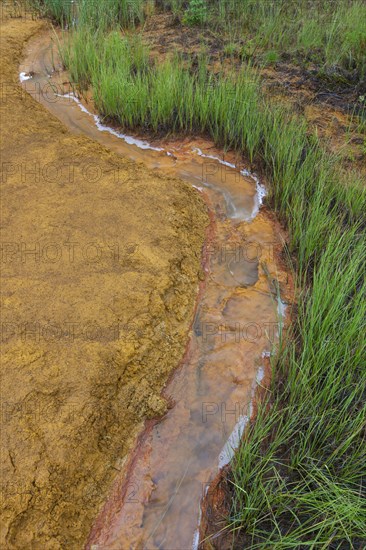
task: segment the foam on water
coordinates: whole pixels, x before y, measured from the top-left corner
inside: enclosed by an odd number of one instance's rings
[[[116,137],[124,140],[127,144],[135,146],[143,150],[151,150],[161,152],[165,152],[166,156],[174,157],[173,153],[162,148],[151,145],[148,141],[139,139],[120,132],[108,126],[103,124],[100,116],[92,113],[86,108],[75,94],[70,93],[64,94],[56,94],[57,96],[74,101],[79,107],[82,112],[93,118],[95,124],[98,130],[102,132],[107,132]],[[266,188],[260,182],[258,177],[247,169],[238,170],[243,177],[249,177],[255,181],[256,191],[254,198],[254,203],[252,211],[249,216],[244,215],[242,211],[237,209],[228,193],[223,193],[228,208],[229,216],[234,219],[243,219],[246,221],[251,221],[256,217],[263,203],[263,200],[266,195]],[[238,169],[237,165],[224,160],[217,156],[203,153],[200,148],[196,147],[191,150],[202,157],[214,160],[222,165],[226,166],[233,169]],[[20,73],[25,81],[32,77],[27,77],[25,73]],[[202,190],[201,185],[197,190]]]
[[[119,132],[108,126],[102,124],[100,116],[94,114],[87,110],[81,102],[73,93],[61,95],[62,94],[55,94],[60,97],[72,99],[79,107],[83,112],[87,114],[93,118],[98,129],[102,132],[107,132],[123,140],[130,145],[134,145],[141,149],[148,149],[158,151],[162,151],[165,149],[161,148],[155,147],[148,143],[147,141],[138,139]]]
[[[219,456],[218,464],[218,468],[221,469],[229,463],[235,454],[235,450],[239,447],[240,442],[245,429],[249,421],[250,417],[249,415],[242,415],[240,417],[223,448]]]
[[[219,455],[218,468],[221,469],[230,462],[239,446],[245,429],[253,413],[253,400],[257,386],[261,384],[262,380],[264,379],[265,371],[263,366],[259,366],[256,375],[255,383],[252,389],[252,399],[248,408],[248,414],[239,416],[238,422],[235,425],[233,430]]]
[[[20,82],[23,82],[28,80],[32,78],[32,76],[24,72],[20,72],[19,74],[19,78]]]

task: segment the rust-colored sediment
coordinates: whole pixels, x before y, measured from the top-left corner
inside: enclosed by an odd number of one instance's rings
[[[141,479],[144,475],[146,466],[149,462],[151,451],[149,442],[153,428],[160,422],[162,418],[156,418],[146,421],[142,430],[138,435],[123,469],[116,478],[109,492],[108,497],[93,525],[89,535],[86,547],[89,548],[93,546],[93,541],[97,539],[100,546],[102,537],[106,538],[109,529],[122,506],[126,502],[134,504],[138,503],[143,504],[149,500],[153,487],[153,483],[149,483],[145,486],[136,483],[133,479]],[[207,272],[209,260],[209,246],[213,241],[215,220],[211,209],[209,212],[210,222],[206,230],[206,237],[203,249],[202,264],[203,271]],[[167,386],[182,365],[189,360],[190,348],[188,340],[184,354],[177,368],[170,375],[167,381]],[[194,316],[204,291],[206,278],[200,281],[195,303]],[[165,390],[161,396],[167,400],[168,408],[174,407],[174,403]],[[209,199],[206,195],[205,200],[209,205]],[[191,330],[194,317],[192,316]]]
[[[199,550],[232,550],[235,539],[235,533],[228,527],[228,519],[232,512],[232,495],[233,491],[231,469],[231,465],[229,464],[219,471],[208,487],[206,492],[203,496],[201,502],[201,519],[199,527]],[[264,399],[270,385],[272,377],[272,370],[269,358],[265,358],[263,363],[265,368],[263,380],[259,386],[257,386],[252,403],[252,415],[249,422],[255,422],[259,403]],[[284,334],[292,321],[293,314],[292,310],[288,310],[284,323]],[[293,281],[289,279],[289,286],[287,287],[288,299],[293,299],[294,295],[294,291],[292,286]],[[245,431],[241,440],[245,446]]]
[[[266,273],[280,283],[282,297],[290,301],[290,277],[279,258],[285,234],[265,208],[252,219],[256,197],[255,180],[194,152],[197,147],[210,156],[223,156],[212,143],[202,138],[163,142],[172,155],[140,150],[96,128],[91,117],[72,101],[42,102],[72,130],[72,134],[17,87],[4,112],[9,124],[9,110],[24,135],[17,152],[10,137],[6,153],[12,163],[19,153],[26,162],[70,162],[93,163],[97,157],[103,176],[98,182],[77,180],[73,189],[41,180],[19,188],[19,174],[9,174],[8,193],[16,191],[29,208],[25,213],[14,206],[14,222],[5,238],[32,233],[33,240],[64,238],[61,228],[85,246],[103,235],[103,242],[118,242],[123,251],[122,267],[105,263],[93,272],[81,263],[42,272],[39,286],[23,285],[27,303],[41,319],[61,323],[75,316],[82,325],[92,317],[109,326],[117,319],[122,333],[118,341],[32,343],[32,352],[41,350],[44,361],[28,362],[26,383],[13,358],[14,347],[24,355],[29,351],[21,337],[9,339],[9,376],[6,391],[31,409],[31,415],[45,396],[51,412],[34,422],[26,415],[10,415],[4,449],[10,449],[5,475],[7,492],[11,475],[16,496],[5,507],[7,527],[4,538],[10,548],[40,544],[45,548],[78,548],[88,538],[87,547],[118,549],[149,543],[149,548],[189,548],[198,522],[198,507],[204,485],[215,477],[222,450],[238,418],[222,418],[217,412],[202,422],[203,404],[225,405],[228,411],[240,404],[240,415],[245,414],[252,398],[257,371],[265,366],[262,355],[275,343],[264,327],[278,324],[275,290]],[[8,21],[3,28],[11,41],[7,51],[12,64],[8,72],[15,83],[14,66],[18,60],[23,41],[42,26],[38,23]],[[36,67],[47,46],[47,31],[40,41],[34,40],[30,64]],[[260,326],[260,335],[237,338],[236,325],[248,326],[254,323]],[[205,265],[200,267],[200,253],[208,220],[202,198],[209,206],[211,221],[206,238]],[[25,432],[39,442],[38,448],[24,443],[21,458],[16,450]],[[252,242],[261,247],[258,257],[250,259],[243,257]],[[26,279],[39,280],[39,265],[21,273]],[[9,266],[9,282],[21,281],[16,264]],[[120,158],[128,156],[144,163],[148,168],[160,168],[159,174]],[[202,188],[201,195],[173,177],[179,176]],[[48,80],[30,66],[27,70],[35,73],[31,84]],[[7,312],[11,320],[15,309],[14,296],[9,299]],[[85,134],[119,154],[114,153],[77,134]],[[206,275],[195,304],[197,281]],[[75,403],[74,415],[66,414],[63,407]],[[188,347],[186,341],[194,310],[195,314]],[[23,486],[30,498],[18,499]],[[237,162],[235,155],[226,154],[225,161]],[[49,360],[56,377],[49,379]],[[17,316],[27,316],[17,303]],[[205,336],[203,327],[215,327]],[[225,338],[217,328],[225,325]],[[49,219],[51,205],[57,213]],[[19,28],[23,29],[23,38],[18,40]],[[163,421],[155,419],[166,411]],[[28,472],[23,481],[18,474]],[[77,271],[79,284],[74,283]]]
[[[2,261],[2,320],[4,327],[1,369],[2,429],[1,511],[2,515],[0,547],[12,549],[81,549],[92,524],[144,420],[164,413],[167,405],[161,397],[161,389],[184,353],[201,271],[201,253],[208,219],[204,202],[196,191],[180,180],[152,172],[111,152],[86,137],[73,134],[43,107],[20,88],[18,69],[25,41],[45,27],[43,22],[26,19],[4,18],[1,22],[1,129],[3,170],[2,183],[2,242],[8,243],[9,258]],[[22,242],[28,251],[40,249],[39,255],[22,255]],[[101,252],[100,261],[91,261],[97,247]],[[45,170],[51,163],[62,171]],[[70,322],[75,327],[75,337],[70,337]],[[70,243],[75,243],[74,256],[70,256]],[[67,166],[75,166],[72,179]],[[101,329],[101,333],[89,329],[96,325]],[[21,329],[28,326],[28,335]]]

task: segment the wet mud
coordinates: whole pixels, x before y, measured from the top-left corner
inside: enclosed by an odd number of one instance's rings
[[[167,402],[161,396],[162,387],[183,356],[194,309],[199,279],[203,277],[201,255],[209,219],[206,206],[200,194],[181,180],[152,171],[113,152],[79,133],[73,133],[20,86],[19,67],[25,42],[44,28],[42,21],[4,18],[1,23],[1,56],[2,224],[2,348],[1,371],[2,426],[1,441],[1,547],[21,549],[79,549],[83,547],[94,520],[144,421],[166,412]]]
[[[99,304],[93,318],[117,319],[125,331],[117,343],[104,331],[93,345],[61,345],[53,340],[45,348],[44,369],[54,360],[58,376],[51,386],[41,369],[38,378],[30,366],[31,388],[39,397],[40,376],[51,405],[57,396],[57,410],[31,426],[43,444],[40,451],[24,444],[26,460],[44,475],[25,479],[29,500],[16,508],[16,499],[7,505],[8,528],[4,538],[10,547],[36,547],[40,540],[45,548],[78,547],[87,540],[87,548],[185,548],[198,547],[202,498],[220,470],[228,464],[253,413],[253,399],[268,374],[270,353],[274,351],[284,326],[286,303],[290,301],[290,278],[280,257],[286,235],[263,205],[265,190],[261,183],[234,154],[223,154],[207,140],[189,138],[150,143],[136,136],[126,136],[117,128],[109,128],[93,109],[92,101],[83,102],[69,85],[66,74],[55,70],[48,29],[29,42],[18,75],[24,90],[18,89],[12,109],[21,101],[33,111],[44,138],[37,152],[45,160],[52,142],[48,133],[51,120],[54,136],[60,132],[81,161],[88,160],[88,170],[97,156],[104,177],[83,187],[79,197],[70,192],[70,201],[54,196],[45,185],[28,189],[36,201],[45,203],[36,218],[42,220],[50,205],[41,193],[51,194],[54,205],[61,201],[65,229],[70,215],[82,240],[82,231],[91,226],[87,239],[95,238],[99,208],[108,201],[108,216],[101,216],[107,236],[123,236],[123,269],[114,269],[107,285],[108,262],[94,276],[87,270],[87,285],[79,275],[80,263],[65,275],[71,283],[76,268],[83,287],[83,304],[74,283],[70,301],[82,320],[92,313],[95,301]],[[54,415],[62,415],[64,399],[60,384],[73,399],[73,391],[82,395],[72,416],[66,415],[67,431],[64,445],[52,440],[56,435]],[[56,318],[62,294],[62,313],[68,312],[69,287],[53,300],[52,315],[46,306],[54,285],[41,295],[41,304],[35,306],[47,319]],[[12,417],[8,428],[19,436],[24,414]],[[22,348],[24,340],[19,335],[9,339],[10,364],[15,343]],[[34,103],[35,98],[67,126],[68,130]],[[53,151],[52,162],[64,153],[62,140]],[[33,232],[36,228],[34,205],[29,201]],[[200,257],[206,225],[206,239],[202,266]],[[49,457],[49,448],[57,449],[57,460]],[[51,479],[44,474],[45,469],[59,473]],[[15,475],[13,485],[16,495],[20,485]],[[16,173],[7,175],[14,188]],[[77,360],[88,368],[76,370]],[[7,29],[10,35],[17,28],[14,23]],[[16,385],[23,391],[21,374]],[[13,450],[9,455],[11,464],[15,463]],[[18,443],[12,434],[14,450]],[[25,125],[30,124],[23,110]],[[199,293],[194,299],[200,277]],[[91,395],[92,411],[88,410]]]
[[[65,89],[66,75],[61,72],[54,74],[50,62],[50,41],[46,34],[29,43],[27,54],[21,66],[23,86],[76,133],[84,133],[122,155],[142,161],[146,166],[186,180],[203,195],[210,212],[211,222],[204,253],[205,279],[200,289],[191,334],[184,358],[162,395],[171,404],[163,419],[145,423],[145,428],[136,439],[134,450],[116,478],[110,494],[90,533],[87,548],[179,548],[190,548],[198,545],[201,500],[205,490],[220,469],[229,463],[252,413],[252,402],[256,388],[263,381],[266,359],[277,343],[283,326],[285,305],[268,278],[268,272],[280,284],[282,293],[286,293],[289,277],[278,261],[284,238],[279,227],[265,211],[260,211],[265,193],[264,185],[232,154],[223,155],[208,140],[189,138],[177,141],[150,142],[137,136],[127,136],[117,128],[108,127],[93,110],[92,98],[81,100],[75,91]],[[170,295],[165,295],[166,308],[174,307]],[[29,74],[31,82],[23,80]]]

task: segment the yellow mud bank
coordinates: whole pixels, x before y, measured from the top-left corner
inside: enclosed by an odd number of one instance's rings
[[[72,134],[19,87],[18,67],[25,41],[44,26],[40,21],[5,19],[1,25],[1,60],[2,212],[2,335],[1,388],[3,429],[1,437],[2,469],[1,473],[2,525],[0,544],[2,548],[35,549],[82,548],[92,523],[142,421],[163,412],[166,406],[160,397],[160,392],[169,374],[182,357],[193,310],[201,268],[201,251],[208,219],[205,207],[197,192],[181,181],[159,175],[109,152],[87,138]]]

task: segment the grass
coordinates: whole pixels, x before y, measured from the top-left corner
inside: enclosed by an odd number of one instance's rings
[[[237,529],[242,540],[252,548],[364,548],[365,541],[366,502],[362,478],[365,472],[364,430],[365,426],[365,373],[362,367],[365,355],[365,281],[362,277],[366,256],[365,246],[359,223],[344,229],[335,220],[312,274],[312,283],[300,298],[298,319],[291,338],[273,366],[273,376],[270,396],[261,404],[256,422],[252,424],[244,442],[235,458],[231,478],[234,502],[230,528]]]
[[[205,27],[229,38],[229,44],[238,44],[243,58],[262,63],[272,63],[289,54],[295,60],[300,57],[306,62],[313,61],[331,76],[338,73],[337,69],[347,71],[347,78],[362,80],[366,77],[366,3],[362,0],[312,0],[306,1],[268,0],[156,0],[77,0],[73,2],[66,0],[28,0],[41,14],[49,17],[59,24],[70,27],[75,24],[84,24],[90,29],[112,28],[117,25],[123,28],[132,27],[142,23],[146,13],[155,13],[155,7],[165,10],[170,10],[184,25]]]
[[[258,76],[248,65],[237,74],[209,73],[206,57],[201,57],[197,66],[176,56],[158,64],[151,62],[138,33],[122,37],[119,30],[105,33],[85,23],[70,36],[63,49],[64,60],[74,80],[82,87],[92,86],[97,108],[106,118],[113,119],[126,129],[138,129],[154,133],[198,133],[208,135],[219,145],[243,152],[271,181],[269,201],[289,230],[289,247],[296,266],[297,287],[303,290],[298,298],[298,314],[289,337],[273,359],[272,385],[232,464],[231,481],[233,506],[228,525],[236,534],[236,547],[287,549],[294,548],[365,548],[366,506],[364,480],[365,391],[366,311],[365,247],[366,199],[364,184],[353,172],[344,174],[336,157],[323,150],[317,138],[309,132],[305,120],[279,106],[266,103],[261,94]],[[335,53],[333,43],[342,24],[337,15],[344,9],[339,2],[321,38],[327,37],[324,59],[331,59]],[[269,46],[285,44],[289,37],[280,27],[277,3],[272,5],[271,25],[266,29]],[[354,1],[345,21],[355,21],[354,10],[364,7]],[[249,0],[244,5],[256,15],[260,6]],[[341,41],[337,58],[350,50]],[[225,2],[223,17],[228,17],[229,2]],[[311,34],[309,21],[304,21],[307,34]]]
[[[118,25],[123,28],[132,27],[142,22],[144,18],[144,0],[76,0],[73,2],[70,0],[28,0],[33,8],[37,9],[40,14],[51,19],[59,25],[69,28],[76,25],[85,27],[91,30],[105,30],[114,28]]]

